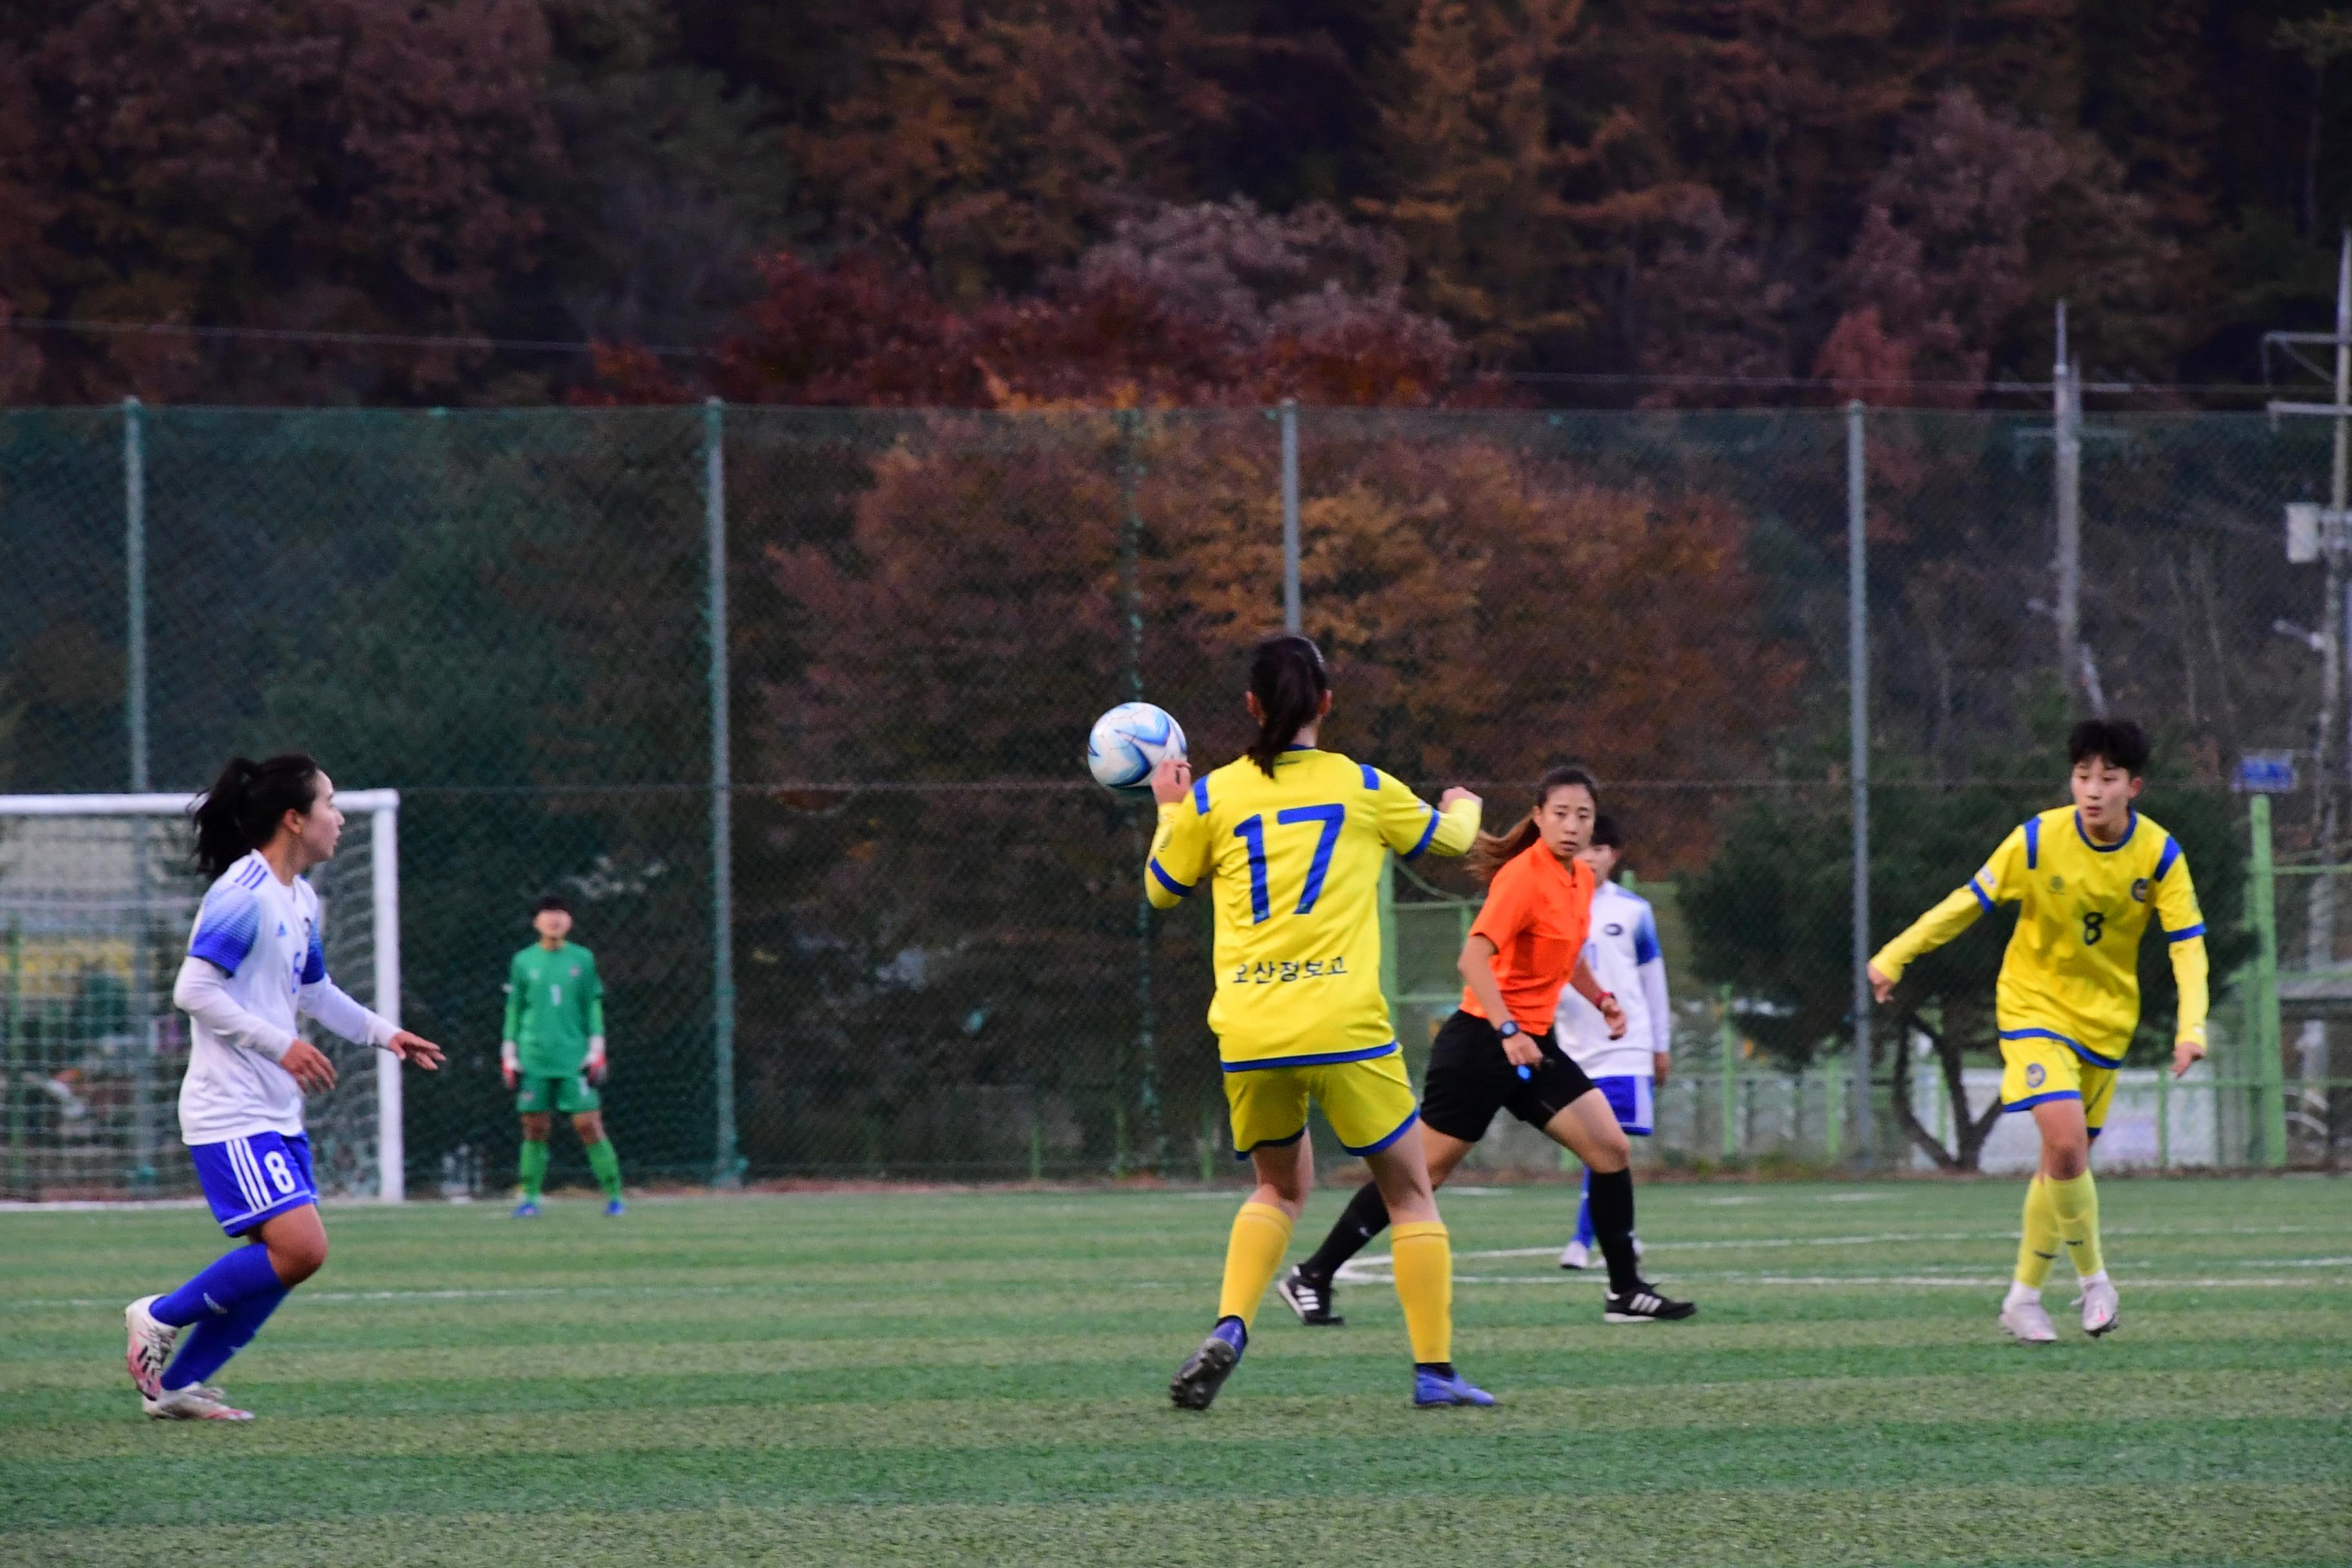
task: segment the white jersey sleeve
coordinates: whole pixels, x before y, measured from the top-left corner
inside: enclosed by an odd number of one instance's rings
[[[247,854],[211,886],[197,913],[173,999],[191,1017],[189,1061],[178,1100],[182,1139],[191,1146],[271,1131],[290,1137],[302,1132],[302,1091],[279,1062],[295,1037],[299,1016],[307,1012],[345,1037],[380,1046],[390,1039],[393,1026],[342,993],[327,976],[317,894],[304,879],[282,883],[259,854]]]

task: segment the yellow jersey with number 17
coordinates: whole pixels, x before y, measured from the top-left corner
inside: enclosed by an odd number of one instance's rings
[[[1335,752],[1296,747],[1280,757],[1270,778],[1246,757],[1200,776],[1184,800],[1162,806],[1145,876],[1150,900],[1163,910],[1207,887],[1214,909],[1216,988],[1209,1016],[1224,1063],[1265,1068],[1375,1058],[1395,1048],[1395,1035],[1381,984],[1380,879],[1386,856],[1461,855],[1475,841],[1479,808],[1465,801],[1442,813],[1390,775]]]
[[[2041,813],[2011,832],[1977,875],[1881,951],[1873,963],[1893,980],[1916,957],[1957,935],[2000,902],[2022,906],[2000,973],[1996,996],[1998,1030],[2004,1040],[2053,1040],[2095,1066],[2112,1068],[2119,1063],[2138,1024],[2138,950],[2153,915],[2167,940],[2180,998],[2176,1037],[2203,1040],[2209,1001],[2203,921],[2188,866],[2177,841],[2156,823],[2133,812],[2123,837],[2111,846],[2093,842],[2072,806]]]

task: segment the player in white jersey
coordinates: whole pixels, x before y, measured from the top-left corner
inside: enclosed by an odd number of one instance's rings
[[[196,919],[173,1000],[192,1017],[190,1058],[178,1102],[181,1130],[206,1197],[225,1232],[245,1241],[173,1291],[135,1300],[126,1310],[129,1368],[148,1415],[163,1419],[250,1420],[206,1381],[251,1339],[290,1289],[319,1270],[327,1254],[302,1118],[303,1091],[331,1089],[336,1076],[330,1058],[295,1034],[300,1016],[429,1070],[442,1061],[441,1048],[379,1016],[337,988],[326,973],[317,896],[301,874],[333,856],[343,822],[330,779],[309,756],[288,753],[259,763],[235,758],[193,809],[198,869],[214,878]]]
[[[1654,1131],[1653,1089],[1664,1083],[1670,1067],[1671,1026],[1664,967],[1652,905],[1612,879],[1624,846],[1622,829],[1611,816],[1597,817],[1591,838],[1581,855],[1601,880],[1593,899],[1585,959],[1602,990],[1616,995],[1626,1016],[1626,1028],[1615,1038],[1600,1012],[1571,986],[1563,990],[1558,1025],[1560,1041],[1569,1055],[1604,1095],[1621,1127],[1630,1135],[1649,1136]],[[1560,1268],[1578,1270],[1589,1266],[1594,1238],[1588,1170],[1574,1236],[1560,1256]]]

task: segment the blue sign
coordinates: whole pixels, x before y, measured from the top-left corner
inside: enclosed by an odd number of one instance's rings
[[[2242,793],[2275,794],[2292,793],[2296,787],[2294,755],[2290,752],[2246,752],[2241,759],[2235,782],[2236,788]]]

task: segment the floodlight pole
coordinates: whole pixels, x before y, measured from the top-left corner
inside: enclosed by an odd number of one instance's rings
[[[731,795],[729,682],[729,621],[726,589],[726,525],[722,402],[714,396],[706,401],[704,424],[705,506],[708,560],[708,608],[712,871],[713,1061],[715,1097],[714,1185],[730,1188],[740,1183],[735,1082],[736,992],[732,947]]]
[[[1857,398],[1847,405],[1850,769],[1852,790],[1853,917],[1852,980],[1853,1105],[1856,1119],[1855,1162],[1867,1167],[1874,1158],[1874,1099],[1872,1091],[1872,991],[1867,973],[1870,957],[1868,781],[1869,772],[1866,548],[1866,488],[1864,405]]]
[[[2080,510],[2081,483],[2080,391],[2079,372],[2071,360],[2068,347],[2066,302],[2062,299],[2056,305],[2053,390],[2056,534],[2056,620],[2060,679],[2073,707],[2074,695],[2082,690],[2080,634],[2081,538]]]

